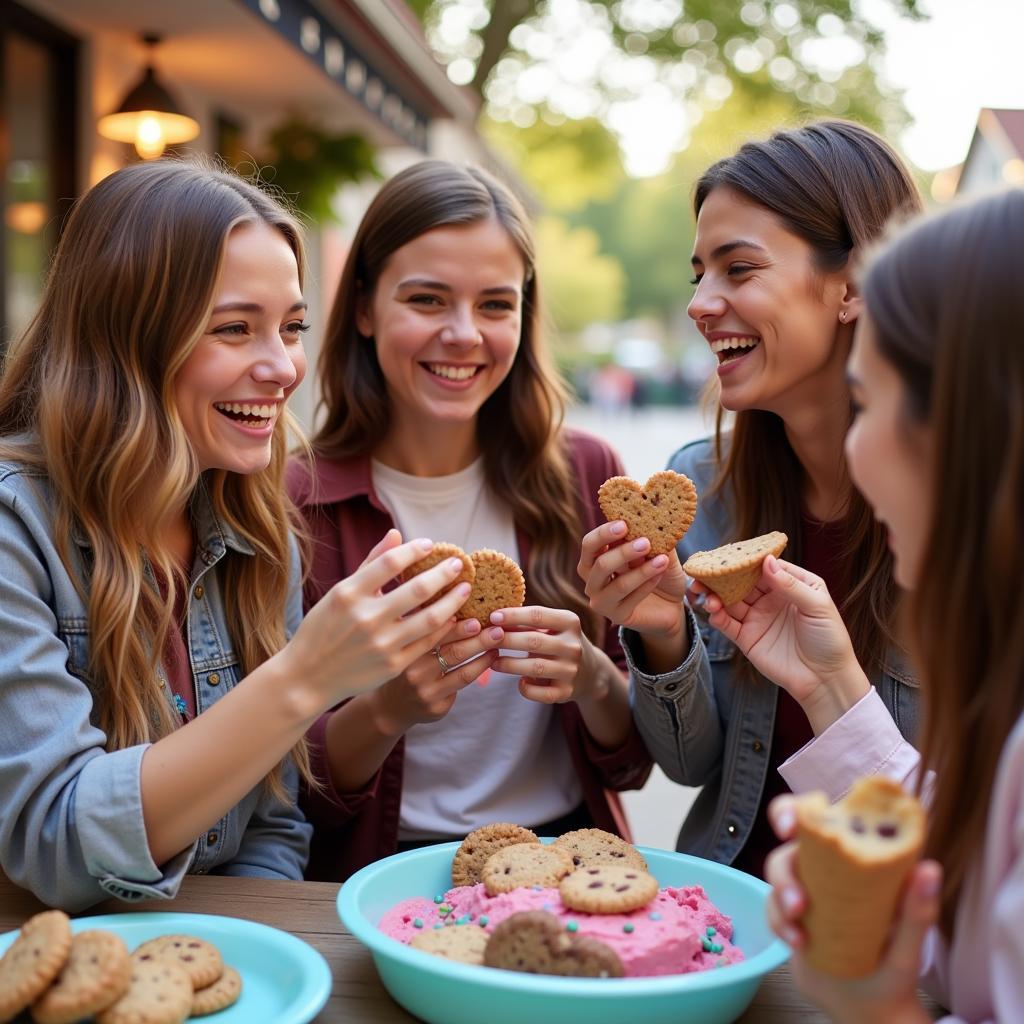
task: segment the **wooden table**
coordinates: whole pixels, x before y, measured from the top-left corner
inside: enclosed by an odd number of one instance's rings
[[[146,910],[220,914],[268,924],[294,934],[319,950],[330,964],[333,980],[331,997],[315,1021],[325,1024],[404,1024],[417,1020],[392,1000],[380,982],[370,954],[342,925],[334,908],[338,886],[330,883],[290,882],[227,877],[189,876],[175,901],[147,901],[129,906],[113,899],[88,910],[88,915]],[[818,1024],[829,1018],[807,1004],[795,989],[785,965],[765,978],[751,1006],[739,1020],[744,1024]],[[0,875],[0,934],[17,928],[30,916],[44,908],[38,901]]]

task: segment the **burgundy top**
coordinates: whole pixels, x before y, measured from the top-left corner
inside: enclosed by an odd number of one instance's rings
[[[763,878],[765,857],[780,843],[767,819],[767,806],[775,796],[791,791],[776,769],[814,737],[806,716],[795,699],[778,687],[775,721],[766,778],[753,828],[746,842],[733,863],[734,867]],[[813,519],[805,514],[802,523],[802,563],[805,568],[823,579],[834,602],[840,607],[847,593],[843,572],[843,549],[848,539],[845,521],[821,522]],[[762,685],[773,685],[766,680]]]
[[[188,721],[196,716],[196,701],[193,675],[184,635],[187,613],[188,587],[187,583],[177,588],[172,622],[165,643],[162,664],[170,691],[174,698],[181,698],[176,703],[183,720]],[[159,573],[155,573],[160,592],[166,601],[167,591],[165,582]]]
[[[338,793],[331,784],[326,755],[326,725],[329,712],[320,717],[308,734],[314,774],[327,785],[323,792],[304,791],[300,800],[314,830],[307,879],[340,881],[368,863],[397,851],[405,740],[400,740],[379,770],[357,793]],[[288,489],[304,516],[313,541],[312,563],[305,587],[305,606],[312,606],[334,583],[353,573],[394,522],[373,491],[369,455],[342,460],[315,458],[313,478],[304,462],[293,460],[288,469]],[[587,806],[597,827],[628,837],[628,826],[614,790],[641,788],[649,775],[652,761],[634,724],[620,749],[602,749],[587,731],[575,703],[556,705]],[[576,482],[583,533],[605,521],[597,504],[597,489],[607,478],[625,472],[614,452],[596,437],[565,428],[564,433]],[[615,629],[606,629],[602,647],[623,671],[626,662]],[[529,578],[529,538],[517,527],[519,555],[527,580],[527,603],[531,602]]]

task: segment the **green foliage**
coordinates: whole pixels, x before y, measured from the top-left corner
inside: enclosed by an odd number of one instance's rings
[[[595,232],[586,228],[574,228],[560,218],[547,216],[541,218],[537,226],[538,274],[545,306],[560,333],[573,334],[591,322],[617,320],[621,316],[625,277],[617,260],[601,253],[601,240]]]
[[[618,144],[601,122],[593,118],[574,120],[557,119],[542,115],[528,128],[518,128],[508,123],[485,119],[480,126],[484,136],[510,158],[523,178],[550,208],[561,211],[579,210],[588,203],[610,198],[625,179]]]
[[[269,133],[266,150],[261,154],[262,176],[286,194],[303,214],[320,224],[337,220],[331,200],[343,184],[371,177],[379,179],[382,175],[376,163],[374,147],[362,136],[357,134],[332,134],[299,117],[291,117]]]

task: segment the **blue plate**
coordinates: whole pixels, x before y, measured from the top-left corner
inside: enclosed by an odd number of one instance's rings
[[[241,996],[234,1005],[210,1018],[220,1024],[305,1024],[313,1019],[329,998],[332,982],[329,966],[321,954],[303,941],[288,933],[266,925],[224,916],[163,912],[156,913],[140,912],[85,917],[71,920],[72,933],[97,928],[119,934],[130,951],[146,940],[163,934],[178,933],[193,935],[216,944],[225,962],[240,972],[243,985]],[[0,955],[13,942],[18,933],[12,932],[0,936]]]
[[[513,1024],[553,1022],[560,1024],[620,1024],[632,1020],[648,1024],[678,1024],[681,1020],[712,1024],[728,1024],[741,1015],[752,1000],[763,976],[787,961],[790,949],[770,931],[764,914],[770,887],[759,879],[720,864],[667,851],[639,847],[661,887],[700,884],[716,906],[733,920],[734,940],[746,957],[743,962],[698,973],[653,978],[599,979],[556,978],[459,964],[409,947],[382,934],[376,926],[384,912],[399,901],[415,896],[431,897],[451,887],[451,861],[459,843],[448,843],[395,855],[366,866],[344,883],[338,895],[338,912],[345,926],[370,949],[383,983],[396,1001],[429,1024]]]

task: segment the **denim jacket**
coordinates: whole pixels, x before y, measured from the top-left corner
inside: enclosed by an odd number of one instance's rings
[[[703,787],[681,828],[676,845],[680,851],[730,864],[742,849],[755,822],[767,774],[777,702],[778,687],[761,678],[736,673],[732,659],[733,644],[709,625],[705,614],[687,607],[692,644],[680,667],[662,675],[649,675],[637,667],[642,649],[637,633],[623,628],[621,635],[631,674],[631,694],[636,722],[651,754],[670,779],[684,785]],[[731,540],[729,513],[720,496],[707,497],[716,469],[713,440],[707,439],[686,445],[671,457],[668,468],[689,476],[700,495],[696,519],[677,548],[681,562],[695,551],[711,549]],[[917,726],[918,688],[901,652],[892,649],[884,660],[885,670],[871,681],[902,734],[912,741]]]
[[[55,545],[51,494],[45,477],[15,461],[0,463],[0,866],[10,879],[47,903],[75,912],[112,895],[130,902],[149,897],[174,898],[186,872],[301,879],[311,831],[295,802],[283,803],[258,785],[186,849],[161,866],[149,854],[140,793],[140,766],[147,744],[106,752],[106,736],[97,726],[93,686],[87,675],[89,644],[87,610]],[[217,565],[229,549],[252,557],[252,546],[217,520],[202,486],[192,506],[197,542],[187,601],[187,645],[194,682],[197,713],[206,709],[239,681],[240,669],[226,626]],[[287,610],[288,633],[295,631],[302,615],[298,552],[293,550],[293,570]],[[77,577],[87,582],[88,542],[74,535],[69,546]],[[289,761],[284,778],[289,791],[297,792],[297,772]]]

